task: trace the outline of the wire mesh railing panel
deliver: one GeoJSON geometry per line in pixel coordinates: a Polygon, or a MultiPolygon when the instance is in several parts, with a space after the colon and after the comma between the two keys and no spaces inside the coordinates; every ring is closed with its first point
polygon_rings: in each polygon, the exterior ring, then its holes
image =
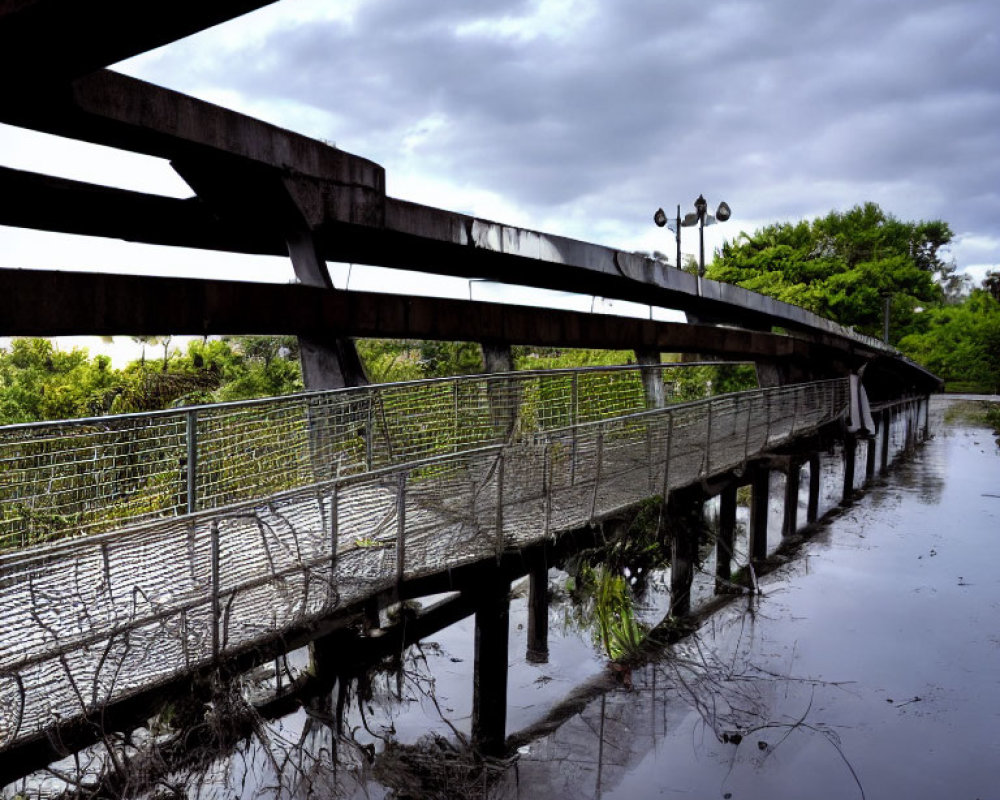
{"type": "Polygon", "coordinates": [[[505,467],[504,473],[503,501],[500,516],[501,534],[501,550],[505,547],[515,547],[536,542],[547,535],[547,495],[549,491],[549,469],[547,448],[544,443],[532,442],[522,442],[504,450],[505,467]]]}
{"type": "MultiPolygon", "coordinates": [[[[213,508],[275,493],[311,482],[313,478],[310,421],[305,405],[299,401],[279,402],[258,406],[198,410],[196,417],[196,440],[197,508],[213,508]]],[[[315,440],[326,433],[329,425],[316,425],[315,440]]],[[[332,462],[337,461],[330,446],[324,454],[332,462]]]]}
{"type": "Polygon", "coordinates": [[[24,547],[56,538],[109,530],[142,520],[219,507],[326,480],[490,445],[508,443],[562,427],[621,416],[643,410],[657,398],[645,396],[643,377],[666,386],[682,365],[608,367],[457,378],[371,386],[258,401],[187,408],[182,410],[0,428],[0,550],[24,547]]]}
{"type": "Polygon", "coordinates": [[[180,513],[185,509],[184,418],[181,414],[156,417],[111,417],[88,423],[63,422],[39,427],[19,425],[0,429],[0,548],[22,547],[43,542],[71,531],[90,532],[110,528],[130,520],[180,513]]]}
{"type": "MultiPolygon", "coordinates": [[[[0,742],[34,734],[55,723],[221,655],[393,586],[398,581],[501,554],[504,549],[536,543],[546,536],[586,525],[623,507],[738,465],[794,435],[843,416],[849,398],[846,380],[755,391],[560,428],[501,445],[438,456],[373,472],[362,472],[222,508],[8,554],[0,560],[0,742]]],[[[374,403],[313,409],[291,404],[269,407],[270,422],[309,429],[302,419],[323,412],[334,426],[378,407],[374,403]]],[[[510,387],[481,384],[477,412],[496,431],[497,409],[512,409],[510,387]]],[[[521,407],[545,394],[543,379],[515,386],[521,407]]],[[[214,421],[199,429],[199,439],[209,439],[225,425],[214,421]]],[[[627,381],[620,396],[636,399],[627,381]]],[[[546,423],[565,420],[566,407],[546,423]]]]}
{"type": "Polygon", "coordinates": [[[576,423],[582,423],[602,420],[637,412],[646,409],[646,401],[640,369],[636,368],[628,371],[599,371],[579,373],[579,411],[576,423]]]}
{"type": "Polygon", "coordinates": [[[325,529],[322,502],[313,492],[295,492],[283,496],[271,502],[258,504],[235,513],[222,514],[216,519],[219,574],[219,590],[223,592],[265,576],[278,579],[290,569],[318,560],[322,556],[331,557],[331,543],[329,531],[325,529]]]}
{"type": "Polygon", "coordinates": [[[500,469],[494,452],[483,452],[476,456],[451,459],[432,473],[416,476],[411,473],[405,497],[405,518],[403,575],[413,577],[441,572],[442,565],[457,566],[485,558],[496,553],[495,531],[497,483],[500,478],[500,469]]]}

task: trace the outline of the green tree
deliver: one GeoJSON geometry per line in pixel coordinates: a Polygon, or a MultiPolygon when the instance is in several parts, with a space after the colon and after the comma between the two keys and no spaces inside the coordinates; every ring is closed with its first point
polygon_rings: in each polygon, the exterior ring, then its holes
{"type": "Polygon", "coordinates": [[[945,380],[949,389],[964,391],[1000,392],[1000,302],[985,289],[974,289],[962,303],[929,310],[923,316],[923,331],[906,336],[900,343],[902,351],[945,380]]]}
{"type": "Polygon", "coordinates": [[[1000,301],[1000,271],[991,270],[987,272],[982,284],[982,288],[992,296],[995,300],[1000,301]]]}
{"type": "Polygon", "coordinates": [[[727,282],[792,303],[871,335],[881,334],[884,292],[891,295],[891,330],[896,341],[918,329],[917,309],[938,306],[957,293],[962,283],[954,264],[943,260],[942,251],[952,240],[952,232],[945,221],[909,222],[896,219],[871,202],[842,213],[836,211],[813,221],[773,224],[724,245],[707,271],[708,277],[727,282]]]}
{"type": "Polygon", "coordinates": [[[74,348],[69,351],[58,350],[48,339],[14,339],[9,350],[0,351],[0,424],[6,424],[82,416],[103,412],[102,399],[120,377],[107,356],[99,356],[92,360],[85,348],[74,348]]]}

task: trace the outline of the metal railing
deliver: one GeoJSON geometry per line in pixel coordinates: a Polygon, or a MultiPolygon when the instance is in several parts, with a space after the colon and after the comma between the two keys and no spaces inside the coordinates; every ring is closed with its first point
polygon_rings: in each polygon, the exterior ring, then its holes
{"type": "Polygon", "coordinates": [[[0,427],[0,550],[26,546],[68,535],[101,532],[145,519],[171,517],[264,496],[330,478],[359,474],[395,464],[523,438],[560,427],[623,415],[647,408],[653,382],[667,398],[679,372],[697,365],[663,365],[520,372],[379,385],[246,402],[199,406],[158,412],[0,427]]]}
{"type": "Polygon", "coordinates": [[[400,581],[489,558],[587,524],[640,501],[740,465],[768,449],[844,416],[848,405],[848,381],[838,380],[728,395],[549,429],[501,443],[418,459],[332,478],[251,501],[0,555],[0,748],[189,669],[361,600],[400,581]]]}

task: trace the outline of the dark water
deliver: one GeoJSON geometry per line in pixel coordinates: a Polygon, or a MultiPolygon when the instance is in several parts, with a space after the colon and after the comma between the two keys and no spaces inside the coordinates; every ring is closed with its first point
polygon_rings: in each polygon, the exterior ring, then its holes
{"type": "MultiPolygon", "coordinates": [[[[736,599],[692,635],[643,665],[612,670],[594,628],[592,608],[569,597],[565,573],[551,570],[550,657],[544,665],[526,661],[526,602],[519,584],[511,605],[507,729],[516,747],[508,759],[482,759],[470,750],[474,635],[470,617],[358,675],[331,678],[325,690],[304,693],[297,708],[276,712],[263,702],[305,669],[309,655],[301,650],[276,666],[258,670],[191,704],[175,701],[152,725],[130,735],[108,732],[102,743],[6,788],[3,796],[259,797],[722,798],[1000,798],[1000,450],[988,430],[943,422],[940,402],[931,414],[935,437],[897,465],[889,479],[827,524],[787,563],[761,580],[762,596],[736,599]]],[[[665,615],[669,597],[664,573],[653,571],[636,609],[638,620],[652,626],[665,615]]],[[[837,503],[842,471],[833,457],[824,464],[824,510],[837,503]]],[[[709,559],[697,581],[704,597],[713,569],[709,559]]],[[[780,505],[770,527],[779,530],[780,505]]]]}

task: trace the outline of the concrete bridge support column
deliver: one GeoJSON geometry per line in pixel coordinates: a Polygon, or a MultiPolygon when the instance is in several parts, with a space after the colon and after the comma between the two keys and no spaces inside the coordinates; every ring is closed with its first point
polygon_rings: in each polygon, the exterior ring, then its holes
{"type": "Polygon", "coordinates": [[[782,538],[791,536],[796,533],[798,525],[798,504],[802,463],[798,458],[792,457],[789,461],[785,487],[782,538]]]}
{"type": "Polygon", "coordinates": [[[892,410],[888,408],[882,410],[881,415],[881,432],[880,475],[887,475],[889,462],[889,453],[891,442],[892,410]]]}
{"type": "MultiPolygon", "coordinates": [[[[305,390],[335,389],[365,385],[369,383],[353,340],[349,338],[332,336],[299,337],[300,359],[305,390]]],[[[334,290],[334,286],[324,260],[317,247],[314,235],[303,222],[301,227],[296,226],[285,233],[286,244],[296,277],[302,284],[334,290]]]]}
{"type": "Polygon", "coordinates": [[[807,523],[812,524],[816,522],[818,518],[819,498],[821,486],[821,461],[818,453],[811,453],[808,460],[809,466],[809,492],[807,506],[807,523]]]}
{"type": "Polygon", "coordinates": [[[770,483],[770,469],[765,465],[761,464],[754,467],[751,483],[752,490],[750,514],[749,551],[750,562],[755,565],[764,561],[767,556],[767,536],[770,483]]]}
{"type": "Polygon", "coordinates": [[[876,459],[877,437],[873,431],[872,435],[865,437],[866,447],[866,456],[865,481],[866,485],[870,484],[874,481],[876,469],[876,459]]]}
{"type": "Polygon", "coordinates": [[[678,491],[671,493],[667,508],[667,523],[671,547],[671,616],[681,617],[689,614],[691,609],[691,589],[693,581],[694,567],[697,557],[698,536],[703,512],[703,498],[698,491],[678,491]]]}
{"type": "Polygon", "coordinates": [[[536,561],[532,564],[529,575],[528,614],[526,660],[532,663],[548,663],[548,616],[549,604],[548,581],[548,565],[544,553],[540,553],[536,561]]]}
{"type": "Polygon", "coordinates": [[[904,405],[905,423],[905,448],[906,452],[910,452],[913,448],[915,443],[914,406],[914,401],[910,400],[904,405]]]}
{"type": "MultiPolygon", "coordinates": [[[[497,438],[503,440],[509,440],[513,434],[517,419],[518,398],[516,385],[507,379],[497,378],[489,381],[487,385],[487,392],[491,415],[491,419],[497,438]]],[[[510,345],[481,343],[481,347],[485,374],[505,373],[514,371],[513,357],[510,345]]]]}
{"type": "Polygon", "coordinates": [[[924,395],[923,400],[924,419],[923,426],[923,440],[927,440],[929,437],[929,402],[930,398],[929,395],[924,395]]]}
{"type": "Polygon", "coordinates": [[[733,483],[725,488],[720,495],[720,507],[719,526],[716,544],[716,577],[715,590],[717,594],[728,590],[731,579],[731,565],[734,547],[736,522],[737,498],[737,485],[733,483]]]}
{"type": "Polygon", "coordinates": [[[661,353],[657,350],[635,349],[635,353],[637,361],[641,368],[640,370],[642,378],[646,407],[650,409],[661,408],[666,405],[666,399],[661,368],[653,368],[661,364],[661,353]]]}
{"type": "Polygon", "coordinates": [[[854,494],[854,487],[856,460],[857,439],[855,435],[847,432],[844,442],[844,478],[841,501],[842,505],[849,505],[852,501],[854,494]]]}
{"type": "Polygon", "coordinates": [[[504,577],[496,576],[489,579],[484,578],[485,584],[478,593],[475,617],[475,642],[472,723],[472,743],[474,748],[485,754],[498,755],[504,751],[506,725],[509,618],[509,584],[504,577]]]}

